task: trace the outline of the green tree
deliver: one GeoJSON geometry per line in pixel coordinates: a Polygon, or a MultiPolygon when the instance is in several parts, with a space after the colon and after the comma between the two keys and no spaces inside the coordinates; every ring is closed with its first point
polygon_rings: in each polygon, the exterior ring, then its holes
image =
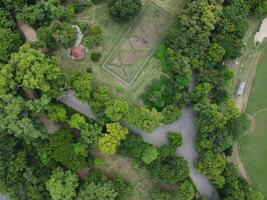
{"type": "Polygon", "coordinates": [[[182,134],[177,132],[178,133],[172,132],[168,132],[168,137],[167,135],[170,146],[171,145],[172,145],[176,147],[180,147],[182,145],[183,141],[183,139],[182,134]]]}
{"type": "Polygon", "coordinates": [[[196,168],[202,173],[208,176],[212,181],[218,188],[222,188],[225,183],[225,179],[222,175],[222,173],[226,165],[226,162],[224,158],[219,154],[215,154],[210,151],[206,151],[208,152],[203,153],[200,159],[196,163],[196,168]]]}
{"type": "Polygon", "coordinates": [[[77,200],[115,200],[117,197],[117,193],[114,189],[111,183],[96,183],[92,182],[90,183],[86,183],[81,189],[78,194],[77,200]]]}
{"type": "Polygon", "coordinates": [[[59,78],[60,72],[58,61],[54,56],[50,58],[45,56],[42,52],[31,48],[29,44],[24,44],[20,49],[18,53],[13,54],[11,59],[11,63],[15,68],[15,79],[19,85],[20,83],[24,89],[38,89],[46,93],[52,86],[51,85],[59,78]]]}
{"type": "Polygon", "coordinates": [[[61,129],[55,134],[49,137],[49,139],[48,143],[43,146],[39,153],[40,158],[45,165],[51,164],[54,161],[58,162],[70,169],[75,170],[79,169],[85,165],[85,159],[87,156],[87,152],[88,148],[87,145],[83,144],[75,143],[73,137],[69,131],[64,129],[61,129]]]}
{"type": "Polygon", "coordinates": [[[139,0],[109,0],[108,3],[109,11],[112,16],[116,19],[122,21],[128,20],[134,17],[139,10],[141,9],[142,5],[141,1],[139,0]]]}
{"type": "Polygon", "coordinates": [[[207,60],[208,61],[206,65],[208,66],[206,67],[212,67],[216,65],[218,63],[222,61],[223,57],[224,56],[226,51],[225,50],[223,47],[216,43],[214,43],[209,47],[208,51],[207,60]]]}
{"type": "Polygon", "coordinates": [[[146,85],[145,91],[142,95],[142,98],[144,102],[149,108],[153,108],[153,107],[160,111],[166,107],[168,105],[173,103],[173,99],[175,91],[174,85],[173,81],[169,78],[167,78],[164,76],[163,76],[159,79],[161,80],[153,79],[151,82],[147,87],[146,85]]]}
{"type": "Polygon", "coordinates": [[[154,191],[153,190],[152,196],[152,200],[172,200],[174,199],[172,194],[170,192],[164,191],[158,189],[154,191]]]}
{"type": "Polygon", "coordinates": [[[35,123],[29,118],[30,112],[31,114],[29,107],[28,107],[26,102],[20,97],[9,94],[10,95],[0,95],[0,103],[1,101],[0,108],[0,117],[1,121],[0,126],[0,132],[13,135],[16,137],[22,137],[28,142],[34,138],[42,138],[46,137],[46,135],[42,129],[35,123]],[[24,114],[28,114],[28,116],[26,115],[24,114]]]}
{"type": "Polygon", "coordinates": [[[51,120],[58,121],[65,121],[67,118],[67,113],[65,108],[63,107],[65,106],[53,104],[48,106],[48,115],[51,120]]]}
{"type": "Polygon", "coordinates": [[[168,124],[170,124],[176,120],[181,116],[181,111],[179,107],[172,105],[168,105],[162,110],[161,114],[162,112],[163,118],[163,123],[168,124]]]}
{"type": "Polygon", "coordinates": [[[67,48],[71,47],[73,46],[77,35],[77,31],[75,27],[74,27],[70,24],[66,22],[61,23],[59,22],[52,24],[51,27],[52,35],[55,40],[67,48]]]}
{"type": "Polygon", "coordinates": [[[91,95],[92,89],[91,87],[92,83],[92,74],[88,73],[80,72],[81,71],[76,71],[71,74],[71,75],[67,77],[69,86],[70,87],[74,90],[78,97],[80,99],[86,102],[87,102],[91,99],[91,95]]]}
{"type": "Polygon", "coordinates": [[[14,79],[13,68],[10,64],[5,64],[7,65],[1,64],[0,65],[0,94],[7,94],[5,93],[9,92],[17,87],[17,85],[14,79]]]}
{"type": "Polygon", "coordinates": [[[76,195],[76,191],[75,191],[78,186],[78,178],[76,174],[68,170],[69,171],[65,171],[61,168],[58,168],[54,170],[51,176],[47,182],[46,183],[46,187],[49,192],[52,199],[55,200],[61,200],[63,199],[68,200],[72,200],[76,195]]]}
{"type": "Polygon", "coordinates": [[[195,191],[194,187],[190,182],[186,180],[186,181],[183,182],[178,185],[177,194],[178,200],[193,200],[195,196],[195,191]]]}
{"type": "Polygon", "coordinates": [[[149,171],[152,177],[153,178],[164,183],[168,183],[173,184],[179,182],[177,181],[182,181],[188,177],[189,175],[189,170],[187,164],[187,162],[181,157],[171,156],[168,156],[164,157],[160,157],[149,165],[148,166],[149,171]]]}
{"type": "Polygon", "coordinates": [[[84,117],[78,113],[76,113],[72,115],[71,118],[68,123],[69,123],[69,124],[71,128],[75,128],[80,130],[87,125],[86,121],[84,117]]]}
{"type": "Polygon", "coordinates": [[[112,99],[108,104],[105,110],[105,113],[106,115],[110,120],[115,122],[120,120],[121,119],[126,117],[129,112],[129,107],[128,102],[122,99],[112,99]]]}
{"type": "Polygon", "coordinates": [[[123,127],[118,123],[112,123],[110,124],[106,124],[107,133],[103,135],[103,136],[99,138],[99,147],[100,151],[104,153],[104,154],[111,155],[115,153],[118,145],[119,146],[121,142],[121,141],[125,139],[127,134],[128,134],[128,129],[124,127],[123,127]]]}
{"type": "Polygon", "coordinates": [[[145,148],[147,149],[143,149],[143,151],[142,158],[141,158],[144,163],[148,164],[152,162],[156,159],[157,159],[159,153],[157,148],[153,146],[149,146],[147,147],[145,148]]]}
{"type": "Polygon", "coordinates": [[[7,63],[10,58],[11,53],[16,52],[19,48],[19,47],[22,43],[20,39],[19,35],[17,32],[10,29],[6,29],[1,27],[0,30],[0,41],[1,45],[0,50],[0,62],[4,62],[7,63]]]}

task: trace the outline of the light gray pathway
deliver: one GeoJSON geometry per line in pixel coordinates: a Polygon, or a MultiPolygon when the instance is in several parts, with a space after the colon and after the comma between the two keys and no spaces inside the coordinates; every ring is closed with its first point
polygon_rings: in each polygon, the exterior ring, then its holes
{"type": "MultiPolygon", "coordinates": [[[[153,145],[160,146],[167,143],[167,133],[170,131],[176,132],[178,131],[182,133],[183,137],[183,145],[177,149],[177,155],[183,156],[188,162],[189,167],[190,171],[190,176],[197,188],[201,196],[205,197],[209,200],[218,200],[219,198],[217,192],[211,184],[207,177],[197,172],[194,166],[194,163],[198,157],[198,154],[195,147],[196,134],[196,130],[194,126],[195,114],[191,106],[182,109],[182,117],[173,123],[169,125],[163,125],[151,133],[147,133],[142,130],[134,128],[128,127],[130,131],[141,136],[143,140],[153,145]]],[[[70,91],[63,96],[59,98],[60,101],[71,107],[81,113],[90,118],[96,119],[96,116],[88,104],[82,102],[75,97],[75,92],[70,91]]]]}
{"type": "Polygon", "coordinates": [[[147,133],[142,130],[128,127],[132,132],[141,136],[143,140],[153,145],[160,146],[167,143],[167,134],[169,131],[176,132],[181,132],[183,137],[183,145],[177,149],[177,155],[183,156],[188,162],[189,167],[190,171],[190,176],[197,188],[201,196],[205,197],[210,200],[218,200],[219,198],[217,192],[211,184],[207,177],[201,174],[195,169],[194,164],[198,157],[198,154],[195,148],[196,130],[194,126],[195,114],[191,106],[182,109],[182,117],[173,123],[169,125],[163,125],[151,133],[147,133]]]}
{"type": "Polygon", "coordinates": [[[77,111],[81,113],[89,118],[94,119],[96,119],[96,115],[95,114],[92,110],[90,106],[88,104],[81,101],[77,98],[74,92],[75,91],[68,91],[62,96],[58,98],[59,101],[67,105],[77,111]]]}

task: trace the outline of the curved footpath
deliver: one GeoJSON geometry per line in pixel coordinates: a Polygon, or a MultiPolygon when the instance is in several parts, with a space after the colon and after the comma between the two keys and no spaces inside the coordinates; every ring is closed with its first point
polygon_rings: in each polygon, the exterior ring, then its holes
{"type": "Polygon", "coordinates": [[[173,123],[169,125],[163,125],[151,133],[147,133],[142,130],[128,127],[130,131],[141,136],[145,142],[158,146],[160,146],[167,143],[167,133],[171,131],[174,132],[180,131],[183,137],[183,145],[176,150],[177,155],[183,156],[188,162],[190,172],[190,176],[192,180],[197,188],[200,195],[210,200],[219,200],[219,196],[214,188],[211,184],[207,177],[201,174],[195,169],[194,164],[198,157],[198,154],[195,147],[196,134],[196,130],[194,126],[195,113],[190,105],[182,110],[182,117],[177,120],[173,123]]]}
{"type": "MultiPolygon", "coordinates": [[[[198,157],[198,154],[195,147],[196,134],[196,130],[194,126],[195,117],[195,113],[192,108],[192,106],[188,106],[182,110],[182,117],[177,120],[173,123],[169,125],[163,125],[151,133],[147,133],[140,129],[133,128],[123,123],[132,132],[141,136],[145,142],[158,146],[160,146],[167,143],[167,133],[170,131],[176,132],[178,131],[182,133],[183,139],[183,145],[177,149],[177,155],[183,156],[188,162],[189,167],[190,171],[190,176],[196,187],[201,196],[205,197],[209,200],[219,200],[219,196],[214,188],[211,184],[207,177],[201,174],[195,169],[194,164],[198,157]]],[[[74,92],[70,91],[58,99],[58,100],[90,118],[96,119],[96,116],[88,104],[82,102],[76,98],[74,92]]]]}

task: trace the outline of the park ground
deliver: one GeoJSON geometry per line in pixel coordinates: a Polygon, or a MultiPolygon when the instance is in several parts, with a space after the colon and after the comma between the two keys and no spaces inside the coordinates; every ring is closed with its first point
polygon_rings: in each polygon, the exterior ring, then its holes
{"type": "Polygon", "coordinates": [[[142,101],[140,100],[140,96],[143,92],[145,88],[153,78],[158,78],[162,75],[165,75],[159,61],[156,57],[156,52],[168,29],[170,29],[174,23],[176,16],[183,7],[185,0],[144,0],[142,9],[138,15],[128,23],[118,23],[111,18],[108,12],[107,4],[101,4],[95,5],[74,17],[73,22],[85,22],[92,25],[99,25],[102,30],[102,44],[98,47],[89,49],[84,59],[80,61],[74,61],[69,58],[69,51],[63,48],[56,53],[61,59],[61,64],[63,71],[68,72],[76,69],[81,70],[92,69],[94,76],[94,85],[109,85],[111,93],[115,96],[122,97],[133,103],[142,105],[142,101]],[[90,56],[92,52],[101,52],[102,56],[100,61],[96,63],[91,60],[90,56]]]}
{"type": "Polygon", "coordinates": [[[233,155],[231,159],[239,168],[240,174],[245,178],[257,189],[262,192],[267,196],[267,151],[267,147],[266,143],[267,139],[267,81],[266,83],[267,75],[267,43],[266,41],[255,46],[254,39],[255,34],[259,29],[261,23],[261,19],[256,19],[254,18],[249,20],[249,29],[246,36],[244,44],[245,44],[242,54],[239,58],[233,61],[227,62],[231,68],[235,71],[235,78],[233,82],[233,93],[234,95],[241,80],[246,82],[246,89],[242,97],[234,97],[236,104],[239,109],[247,114],[251,122],[250,129],[235,147],[233,155]]]}
{"type": "Polygon", "coordinates": [[[241,158],[244,164],[249,176],[251,181],[256,188],[262,192],[267,196],[267,178],[267,144],[266,146],[267,138],[267,81],[266,83],[267,76],[267,46],[265,43],[265,47],[260,58],[257,68],[254,81],[253,82],[246,109],[246,112],[251,120],[251,126],[250,130],[248,134],[244,136],[240,142],[240,148],[241,158]]]}

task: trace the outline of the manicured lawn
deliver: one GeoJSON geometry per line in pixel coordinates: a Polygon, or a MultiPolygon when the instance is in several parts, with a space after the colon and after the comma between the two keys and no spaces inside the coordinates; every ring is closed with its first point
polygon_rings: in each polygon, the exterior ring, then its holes
{"type": "Polygon", "coordinates": [[[240,148],[241,158],[243,162],[247,172],[254,186],[259,190],[264,193],[267,198],[267,133],[267,71],[267,45],[264,50],[259,63],[257,67],[256,74],[252,86],[247,106],[246,111],[252,118],[254,122],[251,129],[252,129],[250,133],[244,136],[240,142],[240,148]]]}
{"type": "Polygon", "coordinates": [[[261,59],[257,67],[256,74],[253,82],[252,87],[250,94],[249,99],[246,110],[249,114],[252,114],[262,109],[267,108],[267,45],[261,57],[261,59]]]}
{"type": "Polygon", "coordinates": [[[255,117],[256,124],[254,131],[243,138],[240,143],[241,148],[240,150],[241,154],[241,158],[248,174],[253,184],[256,188],[262,192],[267,196],[267,160],[267,125],[266,121],[267,117],[267,111],[259,113],[255,117]]]}

